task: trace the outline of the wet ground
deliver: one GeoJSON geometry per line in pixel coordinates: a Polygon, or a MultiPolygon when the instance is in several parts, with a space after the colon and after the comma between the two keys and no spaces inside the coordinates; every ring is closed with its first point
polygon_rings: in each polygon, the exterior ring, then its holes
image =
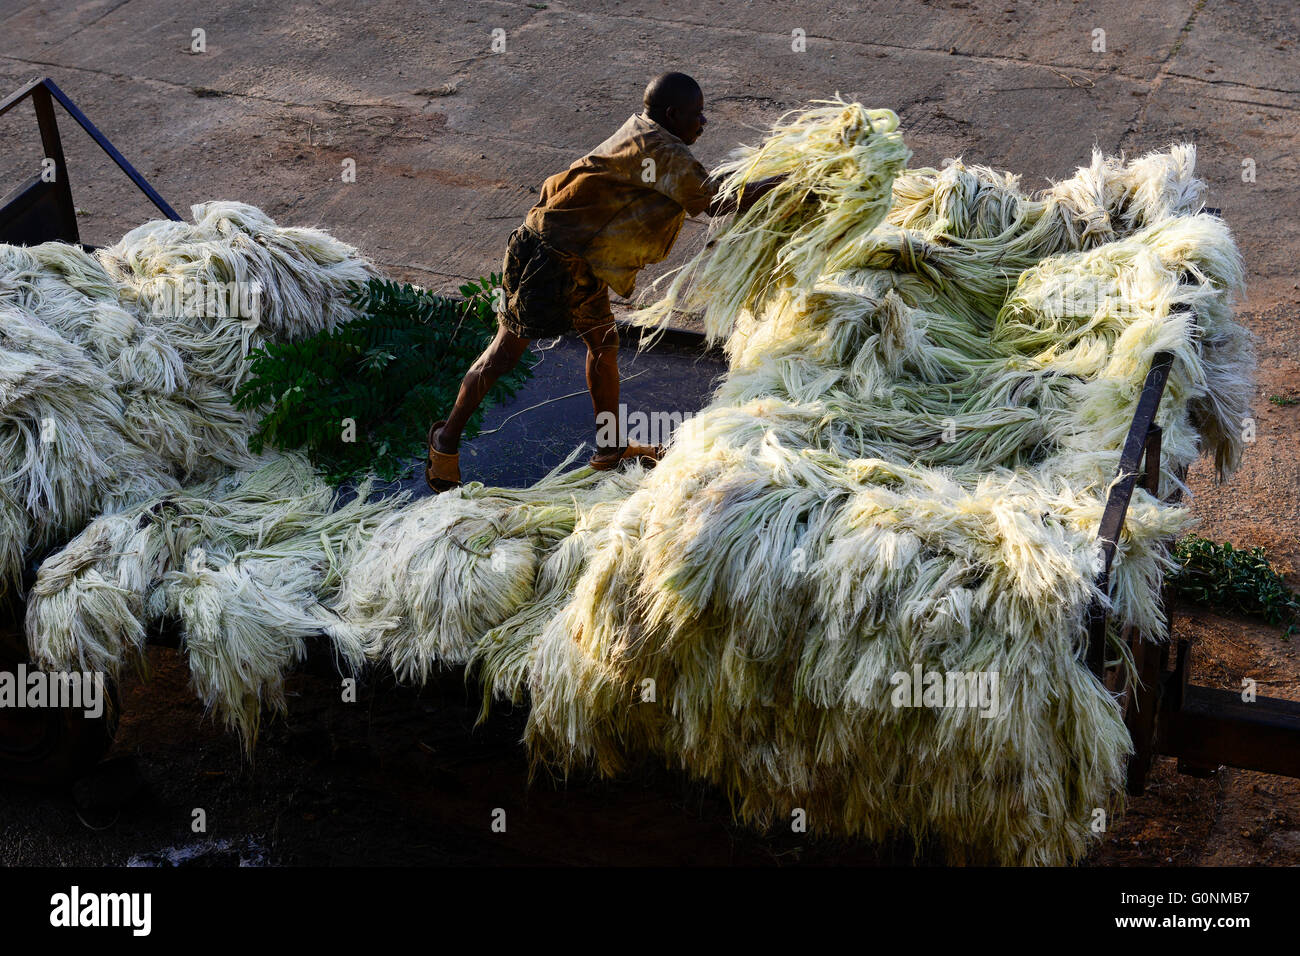
{"type": "MultiPolygon", "coordinates": [[[[540,479],[585,444],[575,464],[581,465],[594,453],[595,417],[585,381],[586,347],[577,339],[566,337],[533,342],[526,360],[531,364],[533,377],[510,402],[486,410],[478,436],[462,444],[461,459],[462,479],[491,486],[522,487],[540,479]]],[[[672,433],[668,430],[704,406],[718,379],[725,373],[725,364],[718,353],[705,353],[699,343],[692,346],[658,343],[652,351],[637,351],[635,332],[623,331],[620,355],[620,403],[624,405],[630,438],[651,444],[666,443],[672,433]],[[639,427],[655,435],[640,436],[631,430],[639,427]]],[[[427,494],[422,471],[400,486],[417,494],[427,494]]]]}

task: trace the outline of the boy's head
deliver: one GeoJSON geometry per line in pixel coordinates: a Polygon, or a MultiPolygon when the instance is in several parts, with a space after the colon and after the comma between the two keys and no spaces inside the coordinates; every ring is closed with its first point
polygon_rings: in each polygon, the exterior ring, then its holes
{"type": "Polygon", "coordinates": [[[646,87],[643,98],[646,113],[649,117],[689,145],[696,141],[706,125],[702,90],[693,78],[681,72],[668,72],[657,77],[646,87]]]}

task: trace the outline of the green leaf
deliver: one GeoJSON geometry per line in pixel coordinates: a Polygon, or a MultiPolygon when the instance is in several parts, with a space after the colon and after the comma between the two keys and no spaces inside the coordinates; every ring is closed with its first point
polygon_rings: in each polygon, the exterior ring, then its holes
{"type": "MultiPolygon", "coordinates": [[[[348,285],[348,302],[359,312],[355,320],[292,343],[267,343],[250,357],[250,377],[236,393],[237,408],[265,408],[254,438],[260,447],[301,448],[335,480],[343,481],[367,470],[387,479],[407,472],[413,458],[421,454],[427,423],[453,405],[463,372],[495,336],[496,318],[491,309],[490,290],[500,285],[497,274],[461,286],[462,299],[452,299],[379,278],[348,285]],[[356,420],[357,442],[344,444],[341,439],[343,418],[356,420]]],[[[515,393],[531,373],[527,362],[503,378],[471,420],[469,434],[475,433],[486,407],[515,393]]]]}

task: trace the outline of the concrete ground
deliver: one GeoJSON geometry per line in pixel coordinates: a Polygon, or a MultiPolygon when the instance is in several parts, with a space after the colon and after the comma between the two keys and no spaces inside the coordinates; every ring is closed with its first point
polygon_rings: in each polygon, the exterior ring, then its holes
{"type": "MultiPolygon", "coordinates": [[[[1192,477],[1205,534],[1241,545],[1266,544],[1282,567],[1300,571],[1298,407],[1278,403],[1300,396],[1295,260],[1300,250],[1300,53],[1300,9],[1288,0],[1100,2],[854,2],[597,0],[577,3],[208,0],[0,0],[0,93],[38,75],[53,77],[177,209],[212,198],[251,201],[284,223],[320,226],[355,244],[393,275],[441,288],[498,268],[506,238],[531,204],[542,181],[602,139],[635,109],[645,80],[666,68],[690,71],[705,89],[710,127],[695,149],[708,166],[788,109],[835,92],[898,111],[916,165],[935,165],[950,156],[1019,172],[1026,188],[1068,176],[1094,149],[1133,154],[1181,140],[1198,145],[1200,170],[1247,258],[1250,289],[1243,320],[1261,336],[1257,442],[1240,474],[1218,489],[1203,470],[1192,477]],[[344,161],[355,160],[356,182],[341,182],[344,161]],[[802,53],[791,49],[796,30],[807,38],[802,53]]],[[[1232,770],[1206,782],[1178,776],[1165,761],[1148,795],[1137,799],[1096,858],[1101,863],[1300,863],[1300,784],[1232,770]]],[[[1275,696],[1300,696],[1294,647],[1267,628],[1200,615],[1197,679],[1231,688],[1253,675],[1275,696]]],[[[85,242],[107,243],[154,214],[147,202],[65,118],[62,125],[85,242]]],[[[0,191],[30,171],[41,151],[25,108],[0,119],[0,191]]],[[[698,244],[704,225],[692,222],[679,245],[679,260],[698,244]]]]}

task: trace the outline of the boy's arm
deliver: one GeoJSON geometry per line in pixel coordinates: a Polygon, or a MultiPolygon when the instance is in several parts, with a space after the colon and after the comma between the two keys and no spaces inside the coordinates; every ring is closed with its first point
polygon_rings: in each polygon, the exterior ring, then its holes
{"type": "Polygon", "coordinates": [[[703,166],[684,148],[657,150],[655,170],[657,174],[652,180],[653,188],[676,200],[691,216],[705,213],[715,217],[735,212],[742,215],[767,193],[787,178],[783,175],[771,177],[748,184],[738,196],[731,196],[724,202],[719,195],[721,182],[711,177],[703,166]]]}
{"type": "Polygon", "coordinates": [[[715,184],[715,197],[707,211],[710,216],[715,217],[735,213],[742,215],[746,212],[760,199],[787,178],[784,174],[757,181],[744,187],[739,194],[733,194],[725,199],[716,191],[719,184],[715,184]]]}

